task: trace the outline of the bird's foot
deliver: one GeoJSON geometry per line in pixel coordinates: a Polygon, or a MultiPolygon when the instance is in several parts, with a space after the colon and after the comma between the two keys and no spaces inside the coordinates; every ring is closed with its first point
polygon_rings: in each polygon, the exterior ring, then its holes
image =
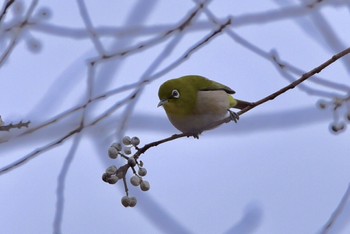
{"type": "Polygon", "coordinates": [[[236,123],[237,123],[239,119],[239,115],[237,113],[230,110],[228,110],[228,111],[230,115],[231,120],[235,122],[236,123]]]}
{"type": "Polygon", "coordinates": [[[199,139],[199,135],[202,134],[197,132],[194,132],[190,133],[186,136],[188,137],[192,137],[196,139],[199,139]]]}
{"type": "Polygon", "coordinates": [[[192,132],[183,133],[188,137],[192,137],[196,139],[199,139],[199,135],[203,132],[194,131],[190,131],[192,132]]]}

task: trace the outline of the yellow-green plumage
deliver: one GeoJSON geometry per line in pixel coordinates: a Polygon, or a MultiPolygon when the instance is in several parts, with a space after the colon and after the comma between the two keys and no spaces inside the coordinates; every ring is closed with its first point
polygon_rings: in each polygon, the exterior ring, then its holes
{"type": "Polygon", "coordinates": [[[200,76],[190,75],[167,81],[160,86],[158,94],[160,101],[159,105],[163,106],[171,123],[178,129],[183,132],[200,133],[208,127],[212,123],[223,119],[229,114],[228,109],[237,107],[241,109],[250,103],[234,99],[231,95],[235,93],[231,88],[219,83],[200,76]]]}

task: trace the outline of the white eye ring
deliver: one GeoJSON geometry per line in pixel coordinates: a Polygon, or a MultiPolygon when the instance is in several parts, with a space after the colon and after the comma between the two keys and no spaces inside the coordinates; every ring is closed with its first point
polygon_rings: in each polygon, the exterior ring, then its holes
{"type": "Polygon", "coordinates": [[[171,93],[172,98],[178,99],[180,96],[180,94],[178,90],[174,89],[173,91],[172,89],[172,95],[171,93]]]}

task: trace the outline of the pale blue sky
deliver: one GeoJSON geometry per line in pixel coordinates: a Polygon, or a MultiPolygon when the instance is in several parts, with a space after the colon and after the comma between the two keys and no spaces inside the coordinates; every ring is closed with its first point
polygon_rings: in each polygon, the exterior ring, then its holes
{"type": "MultiPolygon", "coordinates": [[[[230,123],[203,134],[199,139],[186,138],[172,141],[149,150],[141,157],[148,171],[146,178],[152,186],[147,193],[131,187],[129,192],[139,200],[136,208],[124,208],[119,201],[124,194],[121,181],[114,186],[104,184],[100,178],[106,167],[123,162],[109,159],[107,153],[108,146],[115,141],[124,111],[123,107],[97,125],[85,129],[66,175],[62,224],[62,233],[251,233],[268,234],[275,233],[298,234],[319,232],[339,203],[350,182],[349,131],[336,135],[330,133],[329,125],[332,121],[332,111],[316,108],[319,95],[311,95],[297,88],[242,115],[238,124],[230,123]]],[[[0,96],[0,114],[5,122],[31,121],[34,127],[69,109],[86,102],[88,62],[99,54],[88,36],[76,1],[66,2],[41,0],[32,14],[42,7],[49,7],[52,17],[25,30],[6,63],[0,66],[1,91],[0,96]],[[25,44],[31,37],[40,40],[42,47],[40,53],[32,53],[25,44]]],[[[298,1],[235,1],[222,0],[210,2],[208,8],[222,23],[232,16],[231,31],[270,56],[271,51],[277,52],[281,60],[304,71],[309,71],[349,45],[348,23],[350,5],[345,1],[327,1],[314,10],[300,6],[298,1]],[[320,19],[326,20],[319,28],[320,19]]],[[[157,108],[159,85],[168,79],[190,74],[202,75],[227,85],[236,91],[236,98],[255,101],[289,84],[272,61],[256,54],[225,33],[221,33],[180,65],[146,85],[134,108],[125,130],[126,135],[137,135],[144,144],[167,137],[178,132],[167,120],[164,110],[157,108]]],[[[72,144],[74,137],[11,171],[0,175],[0,233],[52,233],[55,214],[57,181],[72,144]]],[[[101,34],[100,41],[106,51],[125,51],[160,35],[182,22],[195,7],[194,1],[91,1],[85,1],[91,21],[101,34]]],[[[208,19],[203,11],[190,27],[182,35],[175,34],[150,48],[118,60],[104,61],[98,64],[94,76],[93,95],[97,96],[107,91],[139,81],[148,73],[147,79],[169,65],[217,28],[208,19]],[[148,70],[159,55],[168,46],[168,52],[154,70],[148,70]],[[170,51],[170,45],[177,45],[170,51]]],[[[0,143],[0,168],[60,138],[79,125],[81,114],[74,114],[31,135],[16,137],[23,129],[0,133],[0,139],[11,139],[6,143],[0,143]]],[[[336,62],[319,75],[324,79],[344,84],[349,84],[349,58],[336,62]]],[[[132,89],[93,104],[86,114],[87,124],[114,104],[131,94],[132,89]]],[[[341,219],[332,233],[350,233],[350,225],[341,219]]],[[[309,82],[304,82],[308,87],[344,95],[345,93],[309,82]]],[[[7,26],[12,22],[10,12],[3,24],[7,26]]],[[[1,55],[7,44],[0,38],[1,55]]],[[[0,28],[0,35],[8,35],[0,28]]],[[[350,205],[345,209],[349,216],[350,205]]]]}

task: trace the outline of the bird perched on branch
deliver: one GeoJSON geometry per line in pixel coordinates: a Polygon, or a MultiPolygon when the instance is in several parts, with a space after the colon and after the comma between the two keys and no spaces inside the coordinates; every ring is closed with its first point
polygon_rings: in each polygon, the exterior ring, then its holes
{"type": "Polygon", "coordinates": [[[231,96],[236,92],[229,87],[201,76],[193,75],[189,75],[174,79],[168,80],[160,86],[158,94],[160,101],[157,107],[163,106],[172,125],[182,132],[197,135],[206,130],[219,126],[215,124],[229,116],[236,122],[240,117],[234,112],[229,109],[232,108],[242,109],[252,105],[252,103],[236,99],[231,96]]]}

